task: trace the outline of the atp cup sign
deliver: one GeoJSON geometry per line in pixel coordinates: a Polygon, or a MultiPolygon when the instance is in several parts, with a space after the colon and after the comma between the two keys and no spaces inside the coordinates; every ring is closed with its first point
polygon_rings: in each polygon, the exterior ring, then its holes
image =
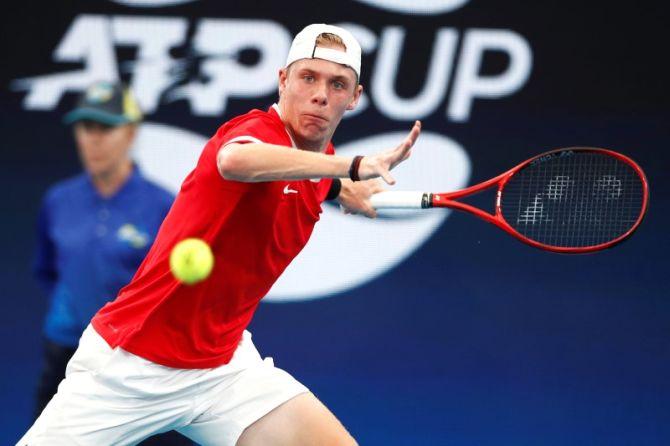
{"type": "MultiPolygon", "coordinates": [[[[117,80],[120,68],[130,72],[130,83],[149,121],[142,126],[135,148],[136,159],[148,176],[173,191],[177,191],[182,180],[195,164],[206,138],[184,129],[150,121],[151,117],[163,104],[178,100],[187,101],[193,116],[224,116],[230,99],[266,97],[277,93],[277,69],[283,65],[293,36],[281,23],[268,19],[238,19],[198,18],[192,25],[196,32],[189,34],[190,19],[181,17],[145,16],[111,16],[82,14],[75,18],[53,53],[54,62],[83,64],[83,69],[15,80],[13,89],[26,92],[23,103],[25,110],[50,110],[55,108],[65,93],[82,91],[95,80],[117,80]],[[137,47],[136,60],[116,60],[116,46],[137,47]],[[170,54],[171,49],[185,46],[190,49],[188,58],[178,59],[170,54]],[[243,60],[242,53],[251,50],[257,55],[253,64],[243,60]]],[[[403,61],[403,47],[408,31],[401,25],[386,26],[377,33],[361,24],[343,23],[360,41],[364,54],[374,61],[362,69],[370,72],[370,81],[357,109],[347,114],[343,126],[356,126],[359,112],[371,108],[391,121],[404,121],[393,127],[409,129],[408,121],[439,115],[449,122],[468,123],[477,100],[502,98],[517,92],[526,82],[532,69],[532,56],[529,44],[522,36],[509,29],[458,29],[445,26],[434,30],[431,54],[423,85],[414,97],[401,97],[396,90],[398,67],[403,61]],[[484,76],[479,70],[486,52],[503,52],[509,62],[504,72],[484,76]]],[[[279,301],[313,299],[344,291],[371,280],[393,267],[413,252],[442,224],[450,211],[438,210],[422,213],[389,213],[374,221],[355,216],[345,216],[333,206],[324,204],[324,214],[306,248],[289,267],[271,291],[267,300],[279,301]],[[325,259],[339,267],[324,276],[319,267],[325,259]]],[[[470,163],[466,151],[455,141],[443,135],[426,130],[421,135],[410,160],[394,171],[398,190],[452,190],[466,186],[470,173],[470,163]]],[[[427,0],[411,6],[403,0],[356,0],[372,7],[399,13],[428,14],[444,13],[463,6],[468,0],[427,0]]],[[[338,154],[365,154],[396,146],[406,134],[402,131],[374,135],[338,146],[338,154]]],[[[125,5],[140,8],[166,7],[195,0],[114,0],[125,5]]]]}

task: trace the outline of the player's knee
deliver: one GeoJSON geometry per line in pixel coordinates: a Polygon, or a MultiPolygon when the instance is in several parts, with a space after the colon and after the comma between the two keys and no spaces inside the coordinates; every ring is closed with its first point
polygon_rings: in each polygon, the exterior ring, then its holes
{"type": "Polygon", "coordinates": [[[339,445],[348,446],[358,446],[358,444],[357,442],[351,435],[347,434],[347,438],[343,439],[343,443],[339,443],[339,445]]]}
{"type": "Polygon", "coordinates": [[[335,436],[331,436],[328,438],[311,438],[314,442],[313,444],[321,446],[358,446],[358,444],[352,436],[347,433],[335,436]]]}
{"type": "Polygon", "coordinates": [[[333,446],[358,446],[357,442],[340,421],[335,418],[331,413],[327,420],[323,422],[321,432],[326,438],[322,438],[326,441],[319,442],[316,444],[327,444],[333,446]]]}

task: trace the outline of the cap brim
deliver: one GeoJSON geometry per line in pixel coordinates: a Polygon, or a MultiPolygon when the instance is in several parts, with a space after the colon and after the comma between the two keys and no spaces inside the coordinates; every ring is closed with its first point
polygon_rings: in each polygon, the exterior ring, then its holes
{"type": "Polygon", "coordinates": [[[79,121],[86,120],[93,121],[112,126],[117,126],[127,124],[133,122],[133,121],[125,116],[111,113],[95,109],[87,108],[79,108],[70,112],[64,116],[63,121],[66,124],[72,124],[79,121]]]}

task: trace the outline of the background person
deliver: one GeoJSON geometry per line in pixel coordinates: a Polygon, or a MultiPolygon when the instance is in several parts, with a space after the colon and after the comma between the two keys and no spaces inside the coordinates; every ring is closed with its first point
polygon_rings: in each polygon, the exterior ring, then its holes
{"type": "MultiPolygon", "coordinates": [[[[44,326],[44,348],[42,368],[37,389],[34,417],[39,415],[57,390],[58,384],[65,376],[66,365],[76,350],[80,336],[97,310],[116,296],[120,288],[129,282],[150,247],[159,228],[173,201],[173,196],[144,177],[130,157],[130,152],[142,115],[129,89],[115,83],[97,82],[89,87],[81,97],[76,108],[65,116],[65,123],[72,124],[76,146],[85,172],[55,184],[46,192],[38,219],[37,251],[35,258],[35,274],[48,293],[50,300],[44,326]]],[[[160,444],[192,444],[182,437],[172,433],[173,439],[163,439],[160,444]]]]}

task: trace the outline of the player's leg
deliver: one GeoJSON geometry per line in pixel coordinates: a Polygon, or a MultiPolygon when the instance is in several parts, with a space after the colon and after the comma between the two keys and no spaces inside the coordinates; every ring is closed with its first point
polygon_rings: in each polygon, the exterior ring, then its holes
{"type": "Polygon", "coordinates": [[[303,385],[285,371],[275,367],[271,358],[262,359],[252,343],[250,334],[246,332],[229,364],[213,370],[210,383],[202,383],[203,397],[195,418],[186,426],[178,431],[204,446],[240,445],[355,445],[356,443],[330,411],[303,385]]]}
{"type": "Polygon", "coordinates": [[[344,427],[328,409],[311,393],[304,393],[279,406],[245,429],[237,443],[237,446],[328,446],[335,446],[356,445],[357,443],[344,427]]]}
{"type": "Polygon", "coordinates": [[[67,367],[66,377],[58,387],[58,391],[30,429],[17,445],[43,446],[84,444],[97,445],[134,445],[153,434],[184,425],[188,422],[192,413],[193,396],[189,394],[182,396],[183,389],[172,388],[179,384],[172,373],[164,373],[162,367],[118,349],[112,349],[89,327],[82,337],[79,347],[67,367]]]}

